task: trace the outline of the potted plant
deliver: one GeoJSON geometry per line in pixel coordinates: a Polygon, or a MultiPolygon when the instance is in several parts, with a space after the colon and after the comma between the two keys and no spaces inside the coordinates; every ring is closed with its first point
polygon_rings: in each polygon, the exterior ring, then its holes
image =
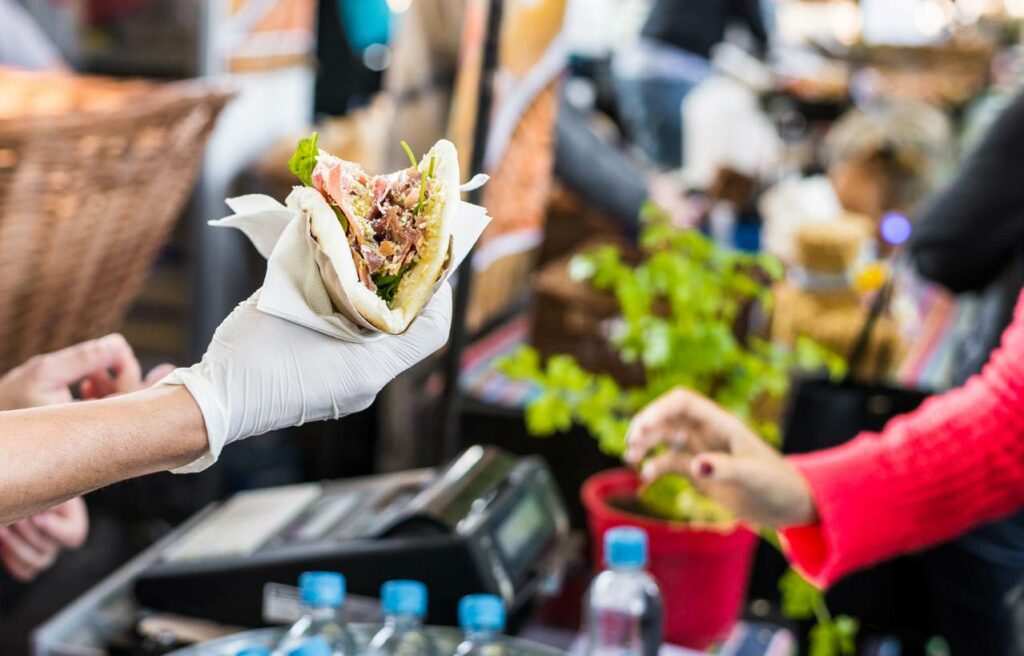
{"type": "MultiPolygon", "coordinates": [[[[604,453],[620,458],[624,455],[629,421],[638,410],[666,391],[681,385],[701,392],[746,421],[765,441],[779,445],[778,411],[794,370],[827,369],[837,376],[844,366],[840,358],[806,339],[788,347],[765,340],[748,327],[771,306],[771,283],[783,275],[782,266],[775,258],[723,249],[695,231],[679,231],[660,212],[646,209],[640,245],[646,255],[640,265],[627,264],[618,246],[603,246],[570,260],[570,276],[614,296],[621,313],[610,342],[624,361],[642,363],[645,384],[626,388],[609,375],[586,371],[570,355],[554,355],[545,362],[535,349],[523,347],[497,365],[508,377],[533,381],[541,392],[526,407],[526,424],[531,435],[548,436],[579,424],[595,437],[604,453]]],[[[652,573],[661,582],[666,606],[666,639],[686,646],[704,648],[727,636],[742,607],[756,535],[680,476],[666,476],[641,491],[634,473],[622,469],[596,474],[583,486],[582,495],[595,545],[608,527],[625,524],[642,526],[649,533],[652,573]]],[[[786,610],[794,617],[819,619],[811,637],[815,656],[851,653],[855,621],[829,618],[820,594],[792,573],[780,585],[786,610]]]]}

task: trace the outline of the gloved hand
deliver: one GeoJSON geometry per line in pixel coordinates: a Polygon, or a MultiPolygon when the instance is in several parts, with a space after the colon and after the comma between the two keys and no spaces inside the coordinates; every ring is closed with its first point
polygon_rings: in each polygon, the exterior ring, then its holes
{"type": "Polygon", "coordinates": [[[201,471],[216,461],[224,445],[273,430],[347,415],[367,408],[381,389],[396,376],[439,349],[448,339],[451,317],[451,289],[446,283],[404,334],[364,343],[345,342],[256,310],[257,294],[240,304],[218,328],[205,355],[198,364],[172,372],[161,384],[184,384],[203,413],[210,447],[209,453],[177,473],[201,471]]]}

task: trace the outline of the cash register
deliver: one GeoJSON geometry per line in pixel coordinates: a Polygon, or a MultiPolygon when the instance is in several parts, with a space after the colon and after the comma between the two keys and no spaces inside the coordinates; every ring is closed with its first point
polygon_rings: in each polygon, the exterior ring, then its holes
{"type": "Polygon", "coordinates": [[[270,583],[292,584],[306,569],[344,572],[351,593],[375,597],[385,579],[408,578],[424,581],[430,591],[429,622],[437,624],[454,624],[458,599],[467,593],[486,592],[501,595],[513,611],[524,606],[558,569],[570,534],[566,511],[547,466],[538,457],[516,458],[497,449],[473,446],[444,467],[319,484],[310,484],[243,492],[208,510],[165,544],[134,578],[132,589],[136,603],[144,608],[242,626],[263,626],[264,586],[270,583]]]}

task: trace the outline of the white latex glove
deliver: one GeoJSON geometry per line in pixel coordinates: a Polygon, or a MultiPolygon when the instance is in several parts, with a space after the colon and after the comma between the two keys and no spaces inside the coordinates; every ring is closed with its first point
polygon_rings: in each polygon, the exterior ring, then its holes
{"type": "Polygon", "coordinates": [[[177,370],[163,380],[162,384],[184,384],[197,403],[204,417],[210,448],[210,453],[175,473],[189,473],[204,470],[216,461],[225,445],[259,434],[312,421],[341,417],[367,408],[380,390],[393,378],[439,349],[448,339],[451,317],[451,288],[445,283],[406,333],[364,343],[342,341],[256,310],[259,291],[243,303],[219,326],[201,363],[177,370]]]}

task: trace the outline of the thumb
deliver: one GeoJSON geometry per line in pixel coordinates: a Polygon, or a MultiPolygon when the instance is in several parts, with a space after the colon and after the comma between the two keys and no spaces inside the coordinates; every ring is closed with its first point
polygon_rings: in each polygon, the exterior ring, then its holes
{"type": "Polygon", "coordinates": [[[414,364],[440,349],[448,340],[450,330],[452,310],[452,292],[449,284],[444,283],[419,316],[412,323],[406,332],[393,338],[392,344],[396,355],[402,369],[414,364]]]}

